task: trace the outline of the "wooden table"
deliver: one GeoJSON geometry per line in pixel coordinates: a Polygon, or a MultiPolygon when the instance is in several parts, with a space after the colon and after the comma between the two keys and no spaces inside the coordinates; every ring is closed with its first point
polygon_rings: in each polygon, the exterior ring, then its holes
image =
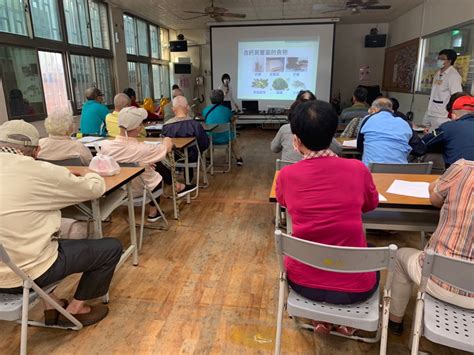
{"type": "MultiPolygon", "coordinates": [[[[405,174],[385,174],[373,173],[372,176],[378,192],[382,194],[388,201],[380,201],[378,207],[373,211],[363,214],[364,228],[369,229],[396,230],[405,231],[418,231],[422,233],[422,238],[424,238],[424,232],[432,232],[436,229],[439,218],[439,209],[431,204],[429,198],[420,198],[387,193],[387,189],[390,187],[394,180],[401,180],[417,182],[425,182],[430,183],[439,178],[439,175],[405,174]]],[[[269,197],[269,202],[276,202],[276,180],[279,174],[278,170],[275,174],[269,197]]]]}
{"type": "MultiPolygon", "coordinates": [[[[104,195],[97,199],[91,200],[91,208],[82,203],[77,205],[78,209],[93,219],[94,227],[94,238],[102,238],[102,227],[101,223],[103,218],[101,212],[108,216],[112,211],[123,203],[127,199],[129,217],[130,235],[131,244],[122,255],[118,265],[120,266],[129,256],[133,254],[133,264],[138,266],[138,254],[135,225],[135,217],[133,201],[133,195],[130,182],[144,172],[144,167],[122,167],[119,173],[115,175],[107,177],[103,177],[105,181],[106,189],[104,195]],[[119,189],[126,185],[126,191],[119,189]]],[[[92,171],[87,167],[69,166],[68,169],[72,172],[79,173],[83,175],[92,171]]]]}

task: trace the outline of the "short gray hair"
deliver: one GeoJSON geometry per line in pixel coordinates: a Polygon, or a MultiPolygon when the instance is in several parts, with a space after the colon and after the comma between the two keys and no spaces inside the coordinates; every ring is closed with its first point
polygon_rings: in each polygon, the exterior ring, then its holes
{"type": "Polygon", "coordinates": [[[74,131],[74,119],[70,111],[65,109],[56,109],[48,115],[44,122],[46,130],[49,135],[62,136],[67,136],[74,131]]]}
{"type": "Polygon", "coordinates": [[[382,97],[373,101],[371,107],[376,110],[379,111],[382,109],[393,111],[393,106],[392,101],[388,98],[382,97]]]}
{"type": "Polygon", "coordinates": [[[212,90],[210,98],[212,104],[219,104],[223,102],[224,100],[224,94],[222,90],[218,89],[216,90],[212,90]]]}
{"type": "Polygon", "coordinates": [[[184,96],[184,92],[181,89],[177,88],[178,89],[173,89],[172,94],[172,98],[174,98],[180,96],[184,96]]]}
{"type": "Polygon", "coordinates": [[[130,105],[131,100],[130,100],[129,96],[123,93],[118,93],[120,94],[115,95],[114,100],[114,105],[115,109],[119,109],[115,111],[119,111],[124,108],[130,105]]]}
{"type": "Polygon", "coordinates": [[[173,108],[179,108],[177,107],[188,108],[189,106],[188,102],[186,98],[187,97],[182,96],[178,96],[174,98],[173,97],[172,104],[173,108]]]}

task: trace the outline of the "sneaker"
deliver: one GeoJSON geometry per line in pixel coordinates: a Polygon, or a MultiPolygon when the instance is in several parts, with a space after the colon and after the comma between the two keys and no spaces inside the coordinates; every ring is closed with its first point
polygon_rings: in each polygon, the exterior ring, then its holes
{"type": "Polygon", "coordinates": [[[197,190],[197,185],[193,184],[188,184],[190,185],[185,185],[185,187],[184,189],[177,193],[177,197],[180,198],[196,190],[197,190]]]}
{"type": "Polygon", "coordinates": [[[399,323],[394,322],[390,320],[389,319],[388,328],[394,335],[398,335],[398,336],[402,335],[404,329],[403,322],[399,323]]]}
{"type": "Polygon", "coordinates": [[[241,158],[237,159],[237,164],[238,166],[242,166],[243,164],[243,160],[244,159],[241,158]]]}
{"type": "Polygon", "coordinates": [[[150,216],[150,214],[147,218],[147,221],[151,223],[153,223],[161,219],[162,219],[162,217],[159,213],[158,211],[157,214],[154,216],[150,216]]]}

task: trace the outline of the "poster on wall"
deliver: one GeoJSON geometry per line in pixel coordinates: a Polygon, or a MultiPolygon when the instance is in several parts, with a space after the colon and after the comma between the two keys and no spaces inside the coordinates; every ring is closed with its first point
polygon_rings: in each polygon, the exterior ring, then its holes
{"type": "Polygon", "coordinates": [[[418,54],[419,41],[418,39],[414,39],[395,46],[387,48],[385,52],[384,72],[383,83],[383,89],[388,91],[405,92],[405,93],[412,92],[418,54]]]}

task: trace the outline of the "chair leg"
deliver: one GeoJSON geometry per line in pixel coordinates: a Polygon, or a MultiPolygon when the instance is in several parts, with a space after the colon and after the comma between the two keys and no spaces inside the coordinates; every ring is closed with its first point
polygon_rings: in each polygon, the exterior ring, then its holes
{"type": "Polygon", "coordinates": [[[166,230],[167,229],[169,225],[165,215],[164,214],[158,203],[154,197],[153,196],[152,192],[149,190],[147,190],[147,192],[150,198],[153,202],[155,206],[156,207],[158,212],[162,218],[165,225],[166,230]]]}
{"type": "Polygon", "coordinates": [[[382,319],[380,327],[381,333],[380,351],[380,355],[385,355],[386,353],[388,337],[388,324],[389,316],[390,302],[391,300],[389,292],[388,294],[384,294],[383,300],[382,319]]]}
{"type": "Polygon", "coordinates": [[[415,310],[415,316],[413,321],[411,338],[410,342],[411,348],[411,355],[418,355],[419,346],[422,329],[422,322],[424,302],[422,297],[419,293],[417,299],[415,310]]]}
{"type": "Polygon", "coordinates": [[[139,236],[138,249],[141,250],[143,241],[144,231],[145,216],[146,202],[146,189],[144,189],[143,197],[142,202],[140,226],[140,232],[139,236]]]}
{"type": "Polygon", "coordinates": [[[21,331],[20,354],[25,355],[27,354],[27,343],[28,325],[29,303],[29,295],[31,284],[29,281],[25,281],[23,285],[23,291],[22,308],[21,331]]]}
{"type": "Polygon", "coordinates": [[[280,275],[279,292],[278,304],[277,319],[277,326],[275,340],[275,355],[279,355],[281,351],[281,345],[282,327],[284,307],[285,289],[285,280],[284,282],[285,275],[281,273],[280,275]]]}

